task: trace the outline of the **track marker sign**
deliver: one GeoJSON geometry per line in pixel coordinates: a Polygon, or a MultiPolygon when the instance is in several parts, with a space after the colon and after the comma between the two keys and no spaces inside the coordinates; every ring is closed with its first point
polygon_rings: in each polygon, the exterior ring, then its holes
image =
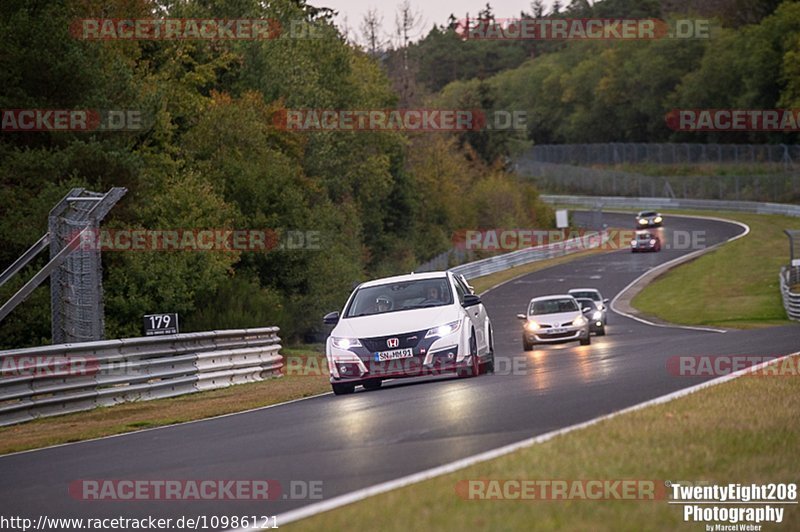
{"type": "Polygon", "coordinates": [[[144,336],[154,336],[176,334],[179,332],[178,313],[164,313],[162,314],[152,314],[144,316],[143,320],[144,336]]]}

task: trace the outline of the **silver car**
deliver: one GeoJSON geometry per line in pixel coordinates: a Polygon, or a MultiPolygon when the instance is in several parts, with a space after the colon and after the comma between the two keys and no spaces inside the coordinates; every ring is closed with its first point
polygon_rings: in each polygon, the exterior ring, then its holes
{"type": "Polygon", "coordinates": [[[526,314],[517,314],[518,318],[525,321],[522,337],[523,341],[523,346],[526,351],[531,350],[535,344],[559,343],[574,341],[579,341],[581,345],[589,345],[591,341],[589,323],[582,310],[574,297],[565,294],[540,297],[531,300],[526,314]]]}

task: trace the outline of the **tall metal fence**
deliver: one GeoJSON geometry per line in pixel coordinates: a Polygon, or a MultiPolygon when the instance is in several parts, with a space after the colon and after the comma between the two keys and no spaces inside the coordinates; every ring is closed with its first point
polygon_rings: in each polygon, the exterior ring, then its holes
{"type": "Polygon", "coordinates": [[[792,166],[800,161],[800,145],[768,144],[716,144],[694,143],[596,143],[588,144],[536,145],[524,156],[536,162],[559,164],[582,165],[602,164],[607,165],[637,163],[676,164],[687,163],[773,163],[792,166]]]}
{"type": "Polygon", "coordinates": [[[523,158],[517,160],[515,168],[518,174],[531,178],[541,191],[554,194],[570,194],[678,198],[699,198],[706,199],[786,202],[800,200],[800,172],[781,172],[768,174],[750,174],[715,176],[651,176],[617,170],[548,163],[523,158]]]}
{"type": "Polygon", "coordinates": [[[0,351],[0,427],[37,418],[80,411],[127,402],[159,399],[243,383],[258,381],[277,375],[283,366],[277,327],[216,331],[55,345],[17,350],[0,351]]]}

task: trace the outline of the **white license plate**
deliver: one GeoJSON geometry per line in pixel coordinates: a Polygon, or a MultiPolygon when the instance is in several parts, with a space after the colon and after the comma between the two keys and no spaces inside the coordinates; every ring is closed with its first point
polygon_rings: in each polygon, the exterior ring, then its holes
{"type": "Polygon", "coordinates": [[[549,331],[550,334],[562,334],[568,331],[564,328],[554,328],[549,331]]]}
{"type": "Polygon", "coordinates": [[[413,357],[413,349],[409,348],[405,348],[407,349],[402,349],[380,352],[375,353],[375,361],[378,362],[407,358],[413,357]]]}

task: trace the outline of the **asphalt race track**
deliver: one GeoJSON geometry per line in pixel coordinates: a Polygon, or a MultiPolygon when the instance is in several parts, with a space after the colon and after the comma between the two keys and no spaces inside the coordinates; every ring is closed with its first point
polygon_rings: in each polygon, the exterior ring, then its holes
{"type": "MultiPolygon", "coordinates": [[[[497,374],[469,379],[443,378],[385,383],[382,390],[337,397],[330,394],[272,408],[122,436],[0,457],[0,503],[6,515],[64,517],[147,517],[273,515],[318,501],[280,497],[274,501],[82,501],[69,496],[68,485],[79,479],[175,480],[180,479],[276,479],[286,489],[291,481],[321,481],[324,499],[393,479],[602,415],[700,382],[706,379],[672,376],[665,367],[670,356],[728,354],[777,355],[798,351],[800,330],[797,326],[721,333],[649,326],[610,312],[606,337],[593,337],[591,346],[580,347],[577,343],[542,347],[527,353],[521,349],[521,322],[515,318],[533,296],[564,292],[572,287],[597,287],[610,299],[645,270],[692,250],[665,249],[659,253],[632,254],[627,250],[589,257],[522,277],[490,291],[483,297],[495,329],[497,374]]],[[[687,218],[668,218],[663,232],[668,243],[673,230],[704,231],[708,246],[741,233],[741,227],[727,223],[687,218]]],[[[611,226],[632,227],[632,215],[604,215],[611,226]]]]}

